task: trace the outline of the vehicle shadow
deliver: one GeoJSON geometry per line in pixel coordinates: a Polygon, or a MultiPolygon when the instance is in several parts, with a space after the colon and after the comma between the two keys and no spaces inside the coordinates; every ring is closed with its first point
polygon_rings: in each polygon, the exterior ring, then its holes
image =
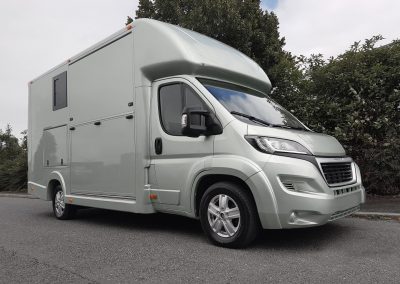
{"type": "Polygon", "coordinates": [[[190,235],[202,235],[202,231],[200,223],[198,220],[176,215],[159,213],[151,214],[139,214],[101,209],[93,208],[87,208],[78,210],[76,218],[80,222],[102,225],[103,226],[116,227],[122,229],[127,229],[139,231],[153,231],[179,233],[190,235]]]}
{"type": "MultiPolygon", "coordinates": [[[[80,223],[85,223],[136,231],[144,231],[168,233],[175,235],[179,234],[197,239],[205,239],[201,226],[199,221],[185,217],[176,215],[156,213],[157,214],[139,214],[99,209],[90,208],[78,210],[77,219],[80,223]]],[[[352,228],[341,221],[333,223],[329,223],[323,226],[297,229],[275,230],[262,230],[258,237],[251,246],[251,248],[303,250],[308,250],[319,249],[325,246],[331,246],[338,242],[344,241],[346,236],[352,228]]]]}

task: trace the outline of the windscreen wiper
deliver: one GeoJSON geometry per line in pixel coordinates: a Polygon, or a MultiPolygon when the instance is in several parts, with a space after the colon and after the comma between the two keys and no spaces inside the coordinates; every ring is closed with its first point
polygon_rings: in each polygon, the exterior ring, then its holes
{"type": "Polygon", "coordinates": [[[271,127],[275,127],[280,128],[291,129],[298,130],[309,131],[305,128],[299,127],[295,127],[286,125],[276,124],[270,124],[271,127]]]}
{"type": "Polygon", "coordinates": [[[247,114],[238,112],[236,111],[231,111],[230,113],[234,115],[236,115],[244,117],[252,121],[257,122],[266,126],[281,128],[292,129],[299,130],[308,131],[306,128],[289,126],[288,125],[276,124],[272,124],[267,122],[263,120],[247,114]]]}
{"type": "Polygon", "coordinates": [[[230,113],[234,115],[235,115],[239,116],[244,117],[252,121],[257,122],[266,126],[271,126],[271,124],[263,120],[247,114],[242,113],[235,111],[231,111],[230,113]]]}

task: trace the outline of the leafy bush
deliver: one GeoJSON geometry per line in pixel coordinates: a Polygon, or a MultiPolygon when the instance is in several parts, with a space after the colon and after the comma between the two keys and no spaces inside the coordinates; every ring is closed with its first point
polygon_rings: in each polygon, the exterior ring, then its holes
{"type": "Polygon", "coordinates": [[[27,188],[27,145],[26,132],[23,132],[24,136],[21,145],[18,143],[18,139],[12,135],[12,128],[8,125],[4,133],[0,128],[0,191],[18,191],[23,190],[27,188]]]}
{"type": "Polygon", "coordinates": [[[332,58],[325,62],[320,55],[307,58],[302,57],[299,62],[304,74],[304,80],[299,84],[300,95],[294,94],[285,100],[284,104],[314,130],[335,136],[344,146],[349,156],[353,157],[362,170],[363,180],[368,192],[378,194],[400,194],[400,99],[400,41],[394,41],[390,44],[380,47],[374,47],[382,36],[376,36],[361,43],[357,42],[346,52],[336,58],[332,58]]]}

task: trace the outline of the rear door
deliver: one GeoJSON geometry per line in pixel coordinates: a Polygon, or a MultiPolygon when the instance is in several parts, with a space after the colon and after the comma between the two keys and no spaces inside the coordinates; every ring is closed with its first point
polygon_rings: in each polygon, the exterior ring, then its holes
{"type": "Polygon", "coordinates": [[[126,114],[79,125],[71,132],[71,192],[75,194],[131,198],[135,197],[134,183],[135,163],[134,130],[133,115],[126,114]]]}
{"type": "Polygon", "coordinates": [[[152,201],[158,203],[174,205],[179,205],[183,195],[189,194],[184,190],[190,188],[193,177],[192,173],[201,170],[204,166],[204,160],[213,154],[213,136],[202,136],[195,138],[183,136],[181,132],[181,120],[182,112],[185,107],[197,107],[212,110],[211,106],[194,86],[189,82],[183,79],[171,79],[155,83],[152,90],[151,111],[152,115],[151,120],[151,137],[150,150],[151,156],[150,177],[150,181],[152,192],[157,194],[157,199],[152,201]]]}

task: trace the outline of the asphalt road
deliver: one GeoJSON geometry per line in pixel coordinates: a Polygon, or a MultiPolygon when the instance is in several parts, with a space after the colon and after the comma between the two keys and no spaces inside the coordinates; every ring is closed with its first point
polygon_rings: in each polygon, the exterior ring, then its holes
{"type": "Polygon", "coordinates": [[[255,282],[292,283],[400,283],[400,223],[393,221],[373,221],[355,218],[347,218],[318,228],[278,231],[265,231],[252,247],[242,250],[218,248],[208,243],[202,233],[200,224],[195,220],[169,215],[140,215],[94,209],[81,210],[75,220],[65,221],[56,220],[52,215],[50,203],[34,199],[0,197],[0,283],[48,283],[61,282],[65,283],[128,282],[175,283],[180,282],[251,283],[255,282]]]}
{"type": "Polygon", "coordinates": [[[367,195],[367,199],[365,203],[361,206],[361,210],[365,212],[372,212],[391,213],[395,213],[399,214],[400,212],[400,197],[393,197],[379,196],[367,195]]]}

